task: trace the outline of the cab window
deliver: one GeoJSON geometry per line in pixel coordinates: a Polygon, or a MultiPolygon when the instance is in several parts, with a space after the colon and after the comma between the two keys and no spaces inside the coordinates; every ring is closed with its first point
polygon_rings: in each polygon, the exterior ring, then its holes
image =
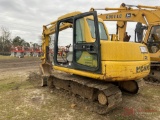
{"type": "Polygon", "coordinates": [[[153,26],[150,33],[148,41],[151,42],[160,42],[160,26],[158,24],[157,26],[153,26]]]}
{"type": "Polygon", "coordinates": [[[148,46],[148,49],[150,53],[155,53],[159,51],[160,47],[160,25],[156,25],[158,26],[153,26],[150,33],[147,46],[148,46]]]}
{"type": "MultiPolygon", "coordinates": [[[[104,23],[98,22],[99,31],[100,39],[103,40],[108,40],[108,38],[103,24],[104,23]]],[[[92,38],[96,39],[95,38],[95,32],[94,21],[89,19],[87,19],[87,20],[90,30],[92,38]]]]}

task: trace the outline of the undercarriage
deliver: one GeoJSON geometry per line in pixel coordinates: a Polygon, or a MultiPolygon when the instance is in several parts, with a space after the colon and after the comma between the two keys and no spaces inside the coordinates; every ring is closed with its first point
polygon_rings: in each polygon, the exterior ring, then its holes
{"type": "Polygon", "coordinates": [[[47,83],[48,87],[51,89],[55,88],[58,89],[62,89],[72,93],[72,94],[80,96],[82,98],[87,99],[90,105],[93,110],[91,110],[99,114],[105,114],[112,110],[118,106],[119,106],[122,101],[122,94],[121,90],[132,94],[136,94],[139,90],[141,85],[138,83],[140,83],[139,79],[138,81],[118,82],[120,83],[110,82],[106,82],[89,78],[66,73],[64,72],[54,70],[50,76],[49,77],[45,76],[43,76],[42,83],[47,83]]]}
{"type": "Polygon", "coordinates": [[[160,63],[158,62],[152,62],[151,65],[151,69],[150,74],[146,77],[143,79],[145,80],[147,84],[158,85],[160,85],[160,63]]]}

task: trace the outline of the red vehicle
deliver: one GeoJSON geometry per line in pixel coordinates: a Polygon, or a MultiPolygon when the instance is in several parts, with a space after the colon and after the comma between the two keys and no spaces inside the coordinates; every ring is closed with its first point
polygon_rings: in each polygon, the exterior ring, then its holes
{"type": "Polygon", "coordinates": [[[35,57],[41,57],[42,56],[42,52],[41,47],[36,47],[38,48],[34,48],[33,55],[35,57]]]}
{"type": "Polygon", "coordinates": [[[25,49],[25,55],[28,56],[33,56],[33,52],[34,52],[33,48],[28,47],[26,48],[25,49]]]}
{"type": "Polygon", "coordinates": [[[19,58],[23,58],[24,56],[24,48],[21,46],[15,46],[17,47],[12,47],[11,50],[11,56],[18,57],[19,58]]]}

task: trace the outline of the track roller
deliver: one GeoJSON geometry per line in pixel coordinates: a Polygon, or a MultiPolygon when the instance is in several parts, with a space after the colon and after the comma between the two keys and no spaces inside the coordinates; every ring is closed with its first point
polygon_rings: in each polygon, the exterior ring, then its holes
{"type": "Polygon", "coordinates": [[[106,105],[108,101],[107,96],[103,93],[105,92],[99,92],[98,95],[98,102],[102,105],[106,105]]]}
{"type": "Polygon", "coordinates": [[[137,94],[142,86],[143,86],[143,79],[141,79],[139,80],[126,81],[120,82],[118,83],[119,87],[121,90],[131,94],[137,94]]]}

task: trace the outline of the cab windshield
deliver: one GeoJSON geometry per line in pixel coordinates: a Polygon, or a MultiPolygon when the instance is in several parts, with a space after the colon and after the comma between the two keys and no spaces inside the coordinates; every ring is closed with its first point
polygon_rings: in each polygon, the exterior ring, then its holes
{"type": "Polygon", "coordinates": [[[159,51],[160,47],[160,25],[156,25],[158,26],[153,26],[151,29],[151,30],[148,40],[148,44],[147,44],[149,52],[151,53],[155,53],[159,51]]]}
{"type": "Polygon", "coordinates": [[[148,42],[160,42],[160,25],[156,25],[158,26],[153,26],[150,33],[149,37],[148,42]]]}

